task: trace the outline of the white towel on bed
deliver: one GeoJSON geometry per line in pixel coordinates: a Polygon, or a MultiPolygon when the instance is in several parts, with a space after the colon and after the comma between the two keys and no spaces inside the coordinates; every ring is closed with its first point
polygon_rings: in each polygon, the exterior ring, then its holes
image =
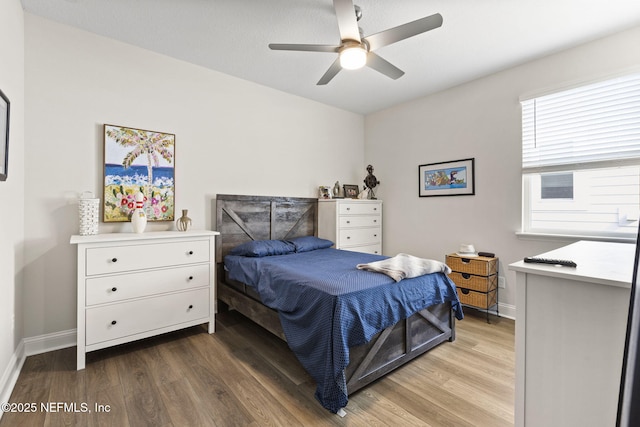
{"type": "Polygon", "coordinates": [[[388,275],[397,282],[405,278],[411,278],[432,273],[443,272],[447,274],[451,273],[451,269],[445,264],[441,262],[433,260],[420,258],[402,253],[400,253],[393,257],[379,261],[363,264],[358,264],[356,268],[364,270],[378,272],[388,275]]]}

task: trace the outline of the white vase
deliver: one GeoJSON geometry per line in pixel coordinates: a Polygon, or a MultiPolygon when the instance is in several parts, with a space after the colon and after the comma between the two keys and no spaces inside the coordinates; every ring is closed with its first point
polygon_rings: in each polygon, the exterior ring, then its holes
{"type": "Polygon", "coordinates": [[[147,221],[146,213],[143,208],[144,204],[144,197],[142,193],[137,193],[135,197],[136,207],[132,214],[131,218],[131,222],[134,233],[143,233],[146,227],[147,221]]]}
{"type": "Polygon", "coordinates": [[[93,192],[86,191],[81,194],[79,201],[79,235],[98,235],[99,213],[99,203],[100,199],[96,198],[93,198],[93,192]]]}

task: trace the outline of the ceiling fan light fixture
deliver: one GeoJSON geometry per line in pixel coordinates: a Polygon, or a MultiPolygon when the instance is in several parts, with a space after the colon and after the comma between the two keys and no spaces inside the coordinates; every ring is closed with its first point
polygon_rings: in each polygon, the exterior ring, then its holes
{"type": "Polygon", "coordinates": [[[334,60],[316,84],[322,86],[327,84],[343,69],[355,70],[366,66],[394,80],[401,77],[406,73],[376,54],[377,49],[440,27],[443,22],[442,16],[438,13],[403,24],[365,37],[363,31],[357,24],[362,16],[361,8],[353,4],[353,0],[332,0],[337,19],[340,41],[340,45],[294,44],[269,44],[269,48],[273,50],[281,50],[338,53],[339,58],[334,60]]]}
{"type": "Polygon", "coordinates": [[[344,69],[355,70],[363,67],[366,63],[367,57],[367,53],[366,49],[359,44],[354,44],[347,46],[340,51],[340,66],[344,69]]]}

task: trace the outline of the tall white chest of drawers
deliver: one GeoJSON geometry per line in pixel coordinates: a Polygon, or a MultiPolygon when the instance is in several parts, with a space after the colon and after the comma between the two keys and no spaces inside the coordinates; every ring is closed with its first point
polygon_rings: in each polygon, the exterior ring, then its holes
{"type": "Polygon", "coordinates": [[[77,370],[84,369],[86,353],[92,351],[208,322],[208,333],[215,332],[215,236],[220,233],[206,230],[181,232],[176,231],[136,233],[112,233],[87,236],[72,236],[70,242],[77,245],[77,370]]]}
{"type": "Polygon", "coordinates": [[[320,199],[318,205],[318,236],[333,241],[337,249],[341,249],[376,254],[382,254],[382,200],[356,199],[320,199]]]}

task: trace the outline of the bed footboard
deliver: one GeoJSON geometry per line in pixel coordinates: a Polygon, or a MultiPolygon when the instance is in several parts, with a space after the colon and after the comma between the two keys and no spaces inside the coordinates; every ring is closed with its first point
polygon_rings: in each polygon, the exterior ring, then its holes
{"type": "Polygon", "coordinates": [[[350,362],[345,371],[348,392],[352,393],[426,352],[445,341],[453,341],[455,337],[455,319],[449,302],[429,307],[409,317],[382,331],[366,344],[350,348],[350,362]]]}
{"type": "MultiPolygon", "coordinates": [[[[350,348],[350,362],[345,371],[348,393],[351,394],[445,341],[453,341],[455,337],[455,319],[449,302],[429,307],[413,315],[382,331],[366,344],[350,348]]],[[[236,288],[220,280],[218,284],[218,299],[227,304],[230,309],[234,309],[280,338],[286,341],[277,312],[265,306],[236,288]]]]}

